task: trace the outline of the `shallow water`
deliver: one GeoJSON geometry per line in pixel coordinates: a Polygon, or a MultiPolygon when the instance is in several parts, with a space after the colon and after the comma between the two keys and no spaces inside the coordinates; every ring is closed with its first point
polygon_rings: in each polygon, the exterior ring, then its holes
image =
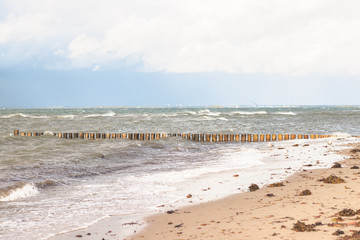
{"type": "Polygon", "coordinates": [[[121,139],[101,140],[69,140],[46,136],[29,138],[12,136],[12,130],[17,129],[24,131],[71,132],[161,132],[176,133],[180,132],[203,133],[249,133],[342,134],[359,135],[360,107],[285,107],[283,108],[131,108],[57,109],[0,109],[0,219],[2,223],[0,230],[0,238],[33,239],[43,239],[63,231],[79,228],[109,215],[122,215],[149,211],[155,208],[160,202],[167,203],[181,199],[186,190],[181,188],[181,183],[209,173],[222,173],[236,169],[241,174],[240,178],[248,178],[250,173],[264,176],[263,182],[270,181],[272,171],[281,171],[290,164],[294,164],[294,169],[302,164],[271,158],[273,162],[268,162],[269,156],[266,143],[205,143],[188,141],[180,138],[169,138],[156,141],[134,141],[121,139]]]}

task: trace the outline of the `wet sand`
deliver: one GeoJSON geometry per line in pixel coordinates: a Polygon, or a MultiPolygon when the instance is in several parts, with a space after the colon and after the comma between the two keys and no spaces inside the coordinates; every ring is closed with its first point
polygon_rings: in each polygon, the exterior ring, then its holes
{"type": "Polygon", "coordinates": [[[266,187],[256,191],[233,195],[226,198],[179,209],[175,209],[171,212],[152,216],[144,219],[149,225],[136,235],[126,238],[130,239],[167,239],[171,240],[178,239],[312,239],[340,239],[346,235],[350,236],[360,229],[360,214],[353,215],[360,207],[360,169],[350,169],[354,166],[360,166],[360,152],[350,151],[354,149],[360,149],[360,144],[353,144],[350,148],[339,153],[344,155],[344,161],[341,162],[342,168],[318,169],[313,171],[310,165],[306,171],[299,172],[283,182],[284,186],[276,187],[266,187]],[[344,183],[331,184],[319,180],[335,175],[343,179],[344,183]],[[308,229],[314,231],[297,232],[293,228],[298,221],[307,225],[300,226],[298,230],[308,229]],[[299,196],[303,190],[310,190],[311,195],[299,196]],[[342,216],[340,212],[345,209],[343,214],[352,216],[342,216]]]}

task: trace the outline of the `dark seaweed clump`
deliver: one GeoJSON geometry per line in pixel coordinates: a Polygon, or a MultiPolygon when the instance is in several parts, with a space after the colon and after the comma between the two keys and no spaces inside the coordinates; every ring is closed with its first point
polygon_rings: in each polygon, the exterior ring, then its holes
{"type": "Polygon", "coordinates": [[[358,166],[354,166],[349,169],[359,169],[359,167],[358,166]]]}
{"type": "Polygon", "coordinates": [[[354,231],[352,235],[350,236],[347,235],[343,237],[339,238],[339,240],[356,240],[360,239],[360,231],[354,231]]]}
{"type": "Polygon", "coordinates": [[[259,186],[256,184],[251,184],[249,187],[250,192],[252,192],[258,190],[259,190],[259,186]]]}
{"type": "Polygon", "coordinates": [[[309,190],[308,189],[304,190],[299,194],[301,196],[305,196],[310,195],[313,193],[309,190]]]}
{"type": "Polygon", "coordinates": [[[320,179],[320,181],[324,181],[322,182],[332,184],[344,183],[345,181],[345,180],[335,175],[330,175],[330,176],[326,178],[320,179]]]}
{"type": "Polygon", "coordinates": [[[269,187],[280,187],[284,186],[283,182],[277,182],[279,183],[274,183],[269,185],[269,187]]]}
{"type": "Polygon", "coordinates": [[[341,168],[342,167],[340,163],[337,162],[335,163],[334,164],[331,168],[341,168]]]}
{"type": "Polygon", "coordinates": [[[356,214],[356,212],[354,210],[350,209],[344,209],[339,212],[338,213],[339,216],[347,217],[351,216],[355,216],[356,214]]]}
{"type": "Polygon", "coordinates": [[[360,149],[359,148],[355,148],[351,150],[350,149],[350,153],[355,153],[360,152],[360,149]]]}
{"type": "Polygon", "coordinates": [[[295,223],[292,229],[293,230],[297,232],[307,232],[316,231],[315,228],[316,225],[314,224],[305,224],[304,222],[298,221],[296,222],[298,223],[295,223]]]}

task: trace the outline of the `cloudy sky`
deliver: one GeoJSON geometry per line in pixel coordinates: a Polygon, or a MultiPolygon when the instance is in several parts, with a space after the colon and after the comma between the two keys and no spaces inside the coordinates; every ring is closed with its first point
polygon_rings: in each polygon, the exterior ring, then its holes
{"type": "Polygon", "coordinates": [[[238,0],[133,0],[129,1],[117,0],[0,0],[0,107],[102,106],[176,106],[181,104],[186,106],[209,105],[250,105],[254,103],[265,105],[314,105],[335,104],[359,105],[360,73],[360,2],[353,0],[342,1],[326,0],[254,0],[250,1],[238,0]]]}

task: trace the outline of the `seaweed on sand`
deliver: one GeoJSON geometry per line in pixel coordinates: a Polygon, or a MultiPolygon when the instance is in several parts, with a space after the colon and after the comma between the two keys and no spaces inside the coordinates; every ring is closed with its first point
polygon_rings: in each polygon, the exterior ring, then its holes
{"type": "Polygon", "coordinates": [[[345,181],[345,180],[337,176],[332,174],[333,175],[328,176],[330,177],[320,179],[320,181],[324,181],[322,182],[332,184],[344,183],[345,181]]]}

